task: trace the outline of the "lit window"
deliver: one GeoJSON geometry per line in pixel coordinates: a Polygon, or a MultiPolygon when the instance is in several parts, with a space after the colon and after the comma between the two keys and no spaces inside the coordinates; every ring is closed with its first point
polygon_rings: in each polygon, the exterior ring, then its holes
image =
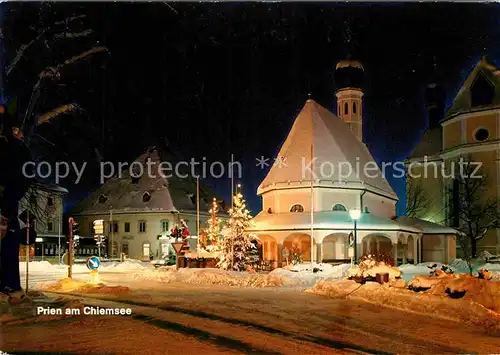
{"type": "Polygon", "coordinates": [[[145,233],[146,231],[146,221],[139,221],[139,233],[145,233]]]}
{"type": "Polygon", "coordinates": [[[346,211],[346,207],[344,205],[340,204],[335,204],[332,209],[332,211],[346,211]]]}
{"type": "Polygon", "coordinates": [[[303,206],[299,204],[297,204],[293,205],[290,209],[290,212],[304,212],[304,208],[303,206]]]}
{"type": "Polygon", "coordinates": [[[145,257],[149,257],[150,255],[151,250],[150,245],[149,243],[144,243],[143,246],[143,256],[145,257]]]}
{"type": "Polygon", "coordinates": [[[477,141],[481,142],[487,140],[489,137],[489,131],[485,128],[478,128],[474,133],[474,139],[477,141]]]}

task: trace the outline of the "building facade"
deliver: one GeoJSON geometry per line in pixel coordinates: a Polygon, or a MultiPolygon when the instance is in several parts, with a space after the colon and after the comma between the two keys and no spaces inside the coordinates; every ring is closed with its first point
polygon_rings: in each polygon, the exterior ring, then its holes
{"type": "MultiPolygon", "coordinates": [[[[117,176],[110,179],[88,197],[80,202],[72,211],[72,215],[80,226],[80,233],[83,238],[92,238],[93,221],[102,219],[104,223],[104,234],[106,239],[108,257],[119,257],[121,252],[130,258],[144,260],[161,257],[174,252],[166,238],[175,224],[180,224],[181,219],[185,221],[192,236],[197,236],[197,184],[195,179],[189,176],[189,172],[179,172],[178,176],[167,177],[167,174],[160,171],[162,163],[167,162],[173,165],[179,160],[164,149],[155,147],[150,149],[135,160],[130,166],[146,166],[149,160],[152,167],[151,172],[141,174],[128,170],[122,172],[117,176]]],[[[215,193],[200,182],[199,215],[200,229],[205,228],[209,209],[215,193]]],[[[197,240],[191,237],[190,242],[190,249],[196,248],[197,240]]]]}
{"type": "MultiPolygon", "coordinates": [[[[407,165],[411,164],[414,173],[408,186],[421,186],[429,201],[427,210],[416,217],[445,224],[459,229],[463,224],[459,211],[454,207],[453,196],[459,197],[458,185],[453,175],[456,164],[461,160],[480,164],[479,174],[484,177],[484,185],[475,197],[484,203],[489,200],[500,199],[500,70],[491,64],[483,57],[475,66],[454,99],[450,108],[441,118],[437,124],[430,124],[429,128],[407,161],[407,165]]],[[[490,228],[484,237],[477,242],[477,253],[485,251],[494,254],[500,254],[500,228],[490,228]]]]}

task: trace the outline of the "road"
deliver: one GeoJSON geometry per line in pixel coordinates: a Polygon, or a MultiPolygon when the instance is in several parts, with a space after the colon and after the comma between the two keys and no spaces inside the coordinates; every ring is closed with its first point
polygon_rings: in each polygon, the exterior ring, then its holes
{"type": "MultiPolygon", "coordinates": [[[[12,353],[139,354],[240,354],[421,354],[496,353],[500,347],[500,338],[487,335],[483,330],[446,320],[372,305],[360,301],[332,299],[302,292],[293,288],[267,288],[263,289],[196,286],[183,283],[160,284],[148,281],[134,281],[127,284],[133,291],[123,295],[88,294],[71,296],[89,306],[132,309],[132,316],[83,316],[67,318],[48,316],[2,326],[3,343],[0,349],[12,353]]],[[[117,281],[120,275],[103,276],[117,281]]]]}

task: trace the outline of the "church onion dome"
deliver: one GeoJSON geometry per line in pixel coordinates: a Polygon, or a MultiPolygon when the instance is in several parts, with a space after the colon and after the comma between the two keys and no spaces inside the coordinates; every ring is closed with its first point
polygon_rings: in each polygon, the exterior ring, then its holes
{"type": "Polygon", "coordinates": [[[357,88],[362,89],[364,88],[365,78],[364,68],[360,61],[351,59],[346,59],[338,62],[335,68],[335,75],[336,89],[339,90],[346,88],[357,88]]]}
{"type": "Polygon", "coordinates": [[[349,67],[361,69],[363,72],[364,70],[364,68],[360,61],[347,59],[346,60],[342,60],[338,62],[335,69],[337,70],[343,68],[347,68],[349,67]]]}

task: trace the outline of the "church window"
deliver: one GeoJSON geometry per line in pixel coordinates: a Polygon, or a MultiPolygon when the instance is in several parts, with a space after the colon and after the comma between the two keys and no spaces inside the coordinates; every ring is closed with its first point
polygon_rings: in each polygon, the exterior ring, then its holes
{"type": "Polygon", "coordinates": [[[304,208],[303,206],[299,204],[297,204],[293,205],[290,209],[290,212],[304,212],[304,208]]]}
{"type": "Polygon", "coordinates": [[[151,199],[151,195],[147,192],[146,191],[143,195],[142,200],[143,198],[143,202],[149,202],[151,199]]]}
{"type": "Polygon", "coordinates": [[[356,102],[353,102],[352,110],[353,114],[356,114],[357,110],[356,106],[356,102]]]}
{"type": "Polygon", "coordinates": [[[346,211],[346,207],[344,205],[340,204],[335,204],[332,209],[332,211],[346,211]]]}
{"type": "Polygon", "coordinates": [[[347,115],[348,113],[348,105],[347,101],[344,105],[344,114],[347,115]]]}
{"type": "Polygon", "coordinates": [[[493,101],[495,90],[491,83],[486,78],[483,74],[479,74],[478,76],[472,85],[470,90],[471,102],[471,106],[474,107],[488,105],[492,105],[493,101]]]}
{"type": "Polygon", "coordinates": [[[101,205],[102,204],[106,203],[107,199],[108,199],[107,196],[106,196],[103,194],[102,193],[99,197],[98,201],[101,205]]]}
{"type": "Polygon", "coordinates": [[[489,137],[489,131],[485,128],[478,128],[474,133],[474,139],[477,141],[481,142],[487,140],[489,137]]]}

